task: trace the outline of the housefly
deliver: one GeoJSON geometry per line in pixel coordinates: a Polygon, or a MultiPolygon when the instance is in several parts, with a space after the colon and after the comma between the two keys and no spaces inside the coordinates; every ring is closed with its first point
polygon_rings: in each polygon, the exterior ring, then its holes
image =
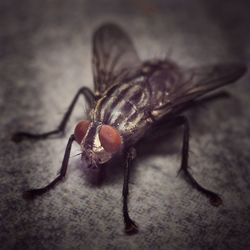
{"type": "Polygon", "coordinates": [[[185,174],[187,180],[199,191],[209,198],[212,205],[217,206],[223,203],[219,195],[201,186],[190,173],[188,167],[189,135],[189,123],[186,117],[180,113],[203,95],[218,88],[238,80],[246,71],[246,66],[239,63],[230,63],[191,68],[184,68],[167,59],[141,61],[128,35],[118,26],[112,23],[103,25],[97,29],[93,36],[93,59],[94,93],[87,87],[81,87],[75,96],[57,129],[41,134],[36,134],[25,132],[18,132],[13,135],[13,141],[18,142],[24,139],[45,139],[55,134],[63,133],[78,99],[82,95],[86,98],[88,105],[88,117],[78,122],[73,133],[69,138],[59,174],[52,182],[41,188],[28,190],[25,194],[29,197],[35,197],[44,193],[52,188],[65,177],[68,165],[72,143],[77,142],[81,148],[81,158],[89,168],[102,168],[103,164],[110,161],[116,154],[124,157],[123,206],[123,214],[126,234],[138,232],[137,224],[130,218],[128,210],[129,172],[132,161],[135,157],[135,146],[138,141],[148,134],[153,133],[157,125],[167,128],[183,126],[183,134],[182,158],[180,170],[185,174]]]}

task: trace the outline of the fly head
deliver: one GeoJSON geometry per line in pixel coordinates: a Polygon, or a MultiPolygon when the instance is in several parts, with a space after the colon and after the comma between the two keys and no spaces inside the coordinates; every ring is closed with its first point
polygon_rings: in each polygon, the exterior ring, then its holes
{"type": "Polygon", "coordinates": [[[107,162],[112,158],[112,156],[120,150],[122,145],[122,140],[120,135],[116,128],[109,125],[102,124],[101,122],[93,122],[85,120],[81,120],[76,126],[74,133],[76,140],[80,145],[82,150],[82,160],[86,162],[87,166],[94,169],[107,162]]]}

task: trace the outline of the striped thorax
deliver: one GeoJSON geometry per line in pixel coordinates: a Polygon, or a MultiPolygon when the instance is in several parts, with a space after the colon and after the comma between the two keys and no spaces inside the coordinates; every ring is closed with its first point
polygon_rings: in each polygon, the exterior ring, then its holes
{"type": "Polygon", "coordinates": [[[151,94],[147,84],[140,81],[134,81],[111,87],[98,102],[93,112],[93,120],[102,122],[104,124],[108,124],[116,128],[124,139],[126,143],[133,143],[139,139],[144,133],[147,127],[151,125],[148,119],[148,115],[150,108],[150,100],[151,94]]]}

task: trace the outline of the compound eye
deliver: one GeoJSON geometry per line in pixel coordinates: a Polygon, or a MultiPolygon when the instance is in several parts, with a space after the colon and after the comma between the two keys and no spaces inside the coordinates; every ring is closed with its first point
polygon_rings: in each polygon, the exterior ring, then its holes
{"type": "Polygon", "coordinates": [[[111,126],[107,125],[102,125],[99,132],[99,138],[102,146],[105,150],[106,151],[110,153],[114,153],[118,151],[121,145],[121,138],[119,133],[116,129],[111,126]]]}
{"type": "Polygon", "coordinates": [[[78,143],[81,144],[82,141],[85,136],[89,126],[90,122],[91,121],[85,120],[83,120],[79,122],[78,123],[75,128],[74,133],[75,138],[78,143]]]}

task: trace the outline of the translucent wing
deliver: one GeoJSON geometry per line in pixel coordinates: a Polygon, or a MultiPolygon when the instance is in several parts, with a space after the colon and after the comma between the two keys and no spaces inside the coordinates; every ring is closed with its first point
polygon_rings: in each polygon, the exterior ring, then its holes
{"type": "MultiPolygon", "coordinates": [[[[234,63],[230,64],[221,64],[208,66],[197,68],[182,70],[177,68],[176,66],[168,71],[168,76],[172,74],[171,82],[168,80],[163,83],[163,85],[168,87],[164,89],[165,93],[164,99],[158,100],[159,106],[155,105],[155,107],[152,113],[155,117],[159,119],[167,115],[171,114],[175,114],[179,112],[185,108],[188,104],[203,95],[211,91],[226,85],[234,82],[244,75],[247,69],[245,65],[234,63]]],[[[155,86],[156,82],[153,74],[149,79],[151,86],[155,86]]],[[[161,73],[158,72],[157,76],[164,76],[164,72],[166,75],[166,70],[162,69],[161,73]]],[[[159,77],[157,83],[158,85],[160,81],[159,77]]]]}
{"type": "Polygon", "coordinates": [[[95,91],[101,94],[109,87],[115,83],[121,81],[125,78],[130,77],[133,72],[133,67],[141,63],[139,58],[136,52],[132,42],[126,33],[118,26],[114,24],[105,24],[95,31],[93,38],[93,68],[95,91]]]}

